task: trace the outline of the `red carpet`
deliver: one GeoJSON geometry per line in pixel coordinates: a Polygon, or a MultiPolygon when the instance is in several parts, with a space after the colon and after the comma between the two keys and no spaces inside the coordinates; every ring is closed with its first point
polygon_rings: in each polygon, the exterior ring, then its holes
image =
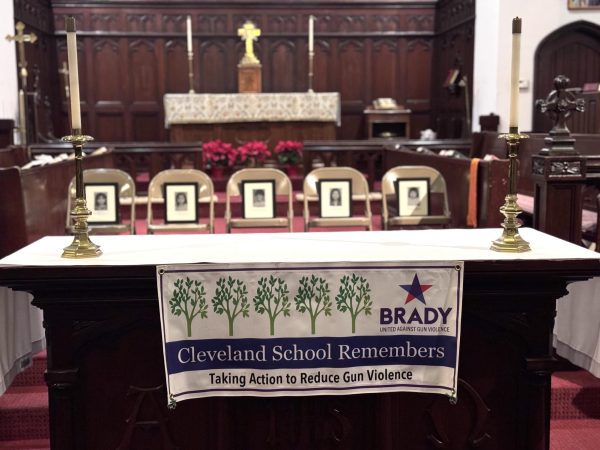
{"type": "MultiPolygon", "coordinates": [[[[580,371],[558,372],[552,377],[552,410],[551,433],[551,450],[600,450],[600,380],[582,370],[580,371]]],[[[48,403],[47,390],[42,381],[46,363],[46,353],[42,352],[34,357],[33,366],[18,376],[9,390],[0,399],[0,449],[49,449],[48,403]]]]}

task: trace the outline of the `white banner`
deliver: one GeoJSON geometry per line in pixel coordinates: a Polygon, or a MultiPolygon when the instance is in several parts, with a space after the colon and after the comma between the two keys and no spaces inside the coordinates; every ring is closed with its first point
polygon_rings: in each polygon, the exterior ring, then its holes
{"type": "Polygon", "coordinates": [[[347,263],[231,265],[214,264],[157,266],[157,277],[168,395],[171,403],[192,398],[212,396],[299,396],[404,391],[438,393],[454,396],[457,388],[463,270],[463,262],[452,261],[440,263],[347,263]]]}

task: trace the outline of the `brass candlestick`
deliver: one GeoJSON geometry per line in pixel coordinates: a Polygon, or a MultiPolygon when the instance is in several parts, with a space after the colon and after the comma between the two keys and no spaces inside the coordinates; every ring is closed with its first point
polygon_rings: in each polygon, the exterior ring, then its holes
{"type": "Polygon", "coordinates": [[[308,78],[308,92],[314,92],[313,89],[314,65],[314,51],[309,51],[308,78]]]}
{"type": "Polygon", "coordinates": [[[73,221],[73,232],[74,238],[72,243],[64,249],[62,257],[69,258],[82,258],[97,257],[103,254],[99,246],[95,244],[90,240],[87,220],[91,212],[88,210],[83,185],[83,171],[82,167],[83,151],[84,144],[89,141],[93,141],[92,136],[82,135],[80,129],[73,129],[71,135],[63,137],[62,141],[72,143],[75,153],[75,164],[76,172],[75,176],[76,184],[76,198],[71,212],[71,216],[73,221]]]}
{"type": "Polygon", "coordinates": [[[517,182],[518,162],[517,157],[520,141],[530,136],[519,133],[517,127],[511,128],[508,134],[504,134],[498,137],[506,140],[508,159],[509,157],[509,174],[508,193],[505,199],[505,203],[499,210],[506,217],[502,223],[503,231],[502,236],[492,243],[491,249],[495,251],[506,252],[523,252],[530,251],[529,243],[523,239],[518,232],[520,225],[517,220],[517,217],[522,211],[517,202],[517,191],[516,193],[517,182]]]}
{"type": "Polygon", "coordinates": [[[190,87],[189,92],[191,94],[195,93],[195,91],[193,87],[194,85],[193,63],[193,52],[191,51],[189,52],[188,53],[188,71],[189,83],[190,87]]]}

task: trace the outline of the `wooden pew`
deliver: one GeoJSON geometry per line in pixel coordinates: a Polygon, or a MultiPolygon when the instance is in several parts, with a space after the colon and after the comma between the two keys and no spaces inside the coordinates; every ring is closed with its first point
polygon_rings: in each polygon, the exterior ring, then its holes
{"type": "Polygon", "coordinates": [[[12,253],[26,245],[30,242],[28,239],[25,221],[25,209],[22,191],[21,178],[21,170],[17,167],[0,168],[0,258],[12,253]]]}
{"type": "MultiPolygon", "coordinates": [[[[447,183],[450,210],[452,215],[451,228],[461,228],[467,226],[467,221],[471,159],[461,159],[444,157],[434,154],[419,153],[411,150],[388,148],[385,153],[385,166],[386,170],[399,165],[422,165],[436,168],[442,175],[447,183]]],[[[500,160],[486,161],[480,160],[478,167],[477,194],[477,227],[498,227],[504,218],[499,211],[499,207],[503,204],[507,189],[508,160],[500,160]]]]}
{"type": "Polygon", "coordinates": [[[0,167],[24,166],[29,160],[29,157],[27,148],[19,146],[10,146],[6,148],[0,148],[0,167]]]}
{"type": "MultiPolygon", "coordinates": [[[[50,164],[24,169],[18,167],[0,168],[0,237],[0,257],[9,254],[30,243],[42,237],[49,235],[63,235],[65,223],[68,185],[74,175],[75,167],[73,159],[50,164]]],[[[88,156],[84,160],[84,168],[110,168],[114,166],[112,153],[108,152],[103,154],[88,156]]]]}
{"type": "Polygon", "coordinates": [[[371,191],[374,187],[374,183],[382,178],[384,171],[384,152],[386,147],[400,146],[411,149],[415,149],[419,147],[425,147],[436,153],[443,149],[454,149],[467,155],[471,147],[470,140],[455,139],[430,141],[403,139],[384,140],[380,139],[372,139],[370,140],[340,140],[336,141],[318,140],[309,140],[304,142],[304,152],[303,157],[304,171],[305,175],[312,170],[315,160],[319,161],[325,166],[347,166],[358,168],[366,175],[371,191]]]}
{"type": "MultiPolygon", "coordinates": [[[[201,147],[201,142],[187,143],[155,142],[112,142],[108,143],[92,142],[83,149],[88,153],[100,147],[105,147],[113,152],[114,158],[114,167],[129,173],[137,183],[136,190],[139,194],[145,192],[147,182],[159,172],[165,169],[191,167],[202,170],[203,166],[201,147]]],[[[44,144],[36,144],[29,146],[32,156],[43,154],[56,155],[62,153],[72,153],[72,145],[63,143],[48,143],[44,144]]]]}

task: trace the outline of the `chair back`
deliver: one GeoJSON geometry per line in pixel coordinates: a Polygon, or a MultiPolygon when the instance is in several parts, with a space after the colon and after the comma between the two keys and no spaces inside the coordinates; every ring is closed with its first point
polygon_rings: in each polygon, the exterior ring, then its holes
{"type": "MultiPolygon", "coordinates": [[[[131,234],[135,234],[135,193],[136,195],[135,183],[131,176],[127,173],[118,169],[88,169],[83,171],[83,179],[84,185],[87,183],[97,183],[118,184],[118,189],[119,205],[128,205],[130,208],[130,224],[123,223],[102,225],[98,224],[89,226],[90,232],[98,234],[120,233],[126,231],[131,234]]],[[[67,201],[66,225],[65,228],[70,234],[72,226],[71,212],[73,201],[76,196],[76,187],[75,176],[69,183],[67,201]]]]}
{"type": "Polygon", "coordinates": [[[372,229],[371,220],[372,216],[370,202],[370,194],[367,180],[363,174],[354,168],[348,167],[321,167],[313,170],[306,175],[303,184],[303,204],[305,230],[308,230],[311,225],[318,226],[351,226],[364,225],[370,230],[372,229]],[[309,206],[309,201],[318,201],[318,181],[326,179],[350,179],[352,184],[352,200],[364,200],[364,215],[347,218],[334,218],[330,219],[322,218],[318,220],[311,220],[309,206]]]}
{"type": "Polygon", "coordinates": [[[231,175],[226,186],[226,205],[225,218],[228,232],[234,227],[270,227],[287,226],[290,232],[293,230],[293,191],[292,184],[288,176],[280,170],[272,168],[246,168],[238,171],[231,175]],[[242,196],[241,188],[243,181],[261,181],[264,180],[273,180],[275,183],[275,196],[286,196],[287,206],[287,214],[284,222],[281,218],[276,217],[272,219],[249,219],[237,218],[233,221],[231,203],[231,198],[234,197],[242,196]]]}
{"type": "Polygon", "coordinates": [[[214,186],[212,180],[205,172],[195,169],[168,169],[157,173],[151,180],[148,187],[147,220],[148,233],[164,230],[179,231],[200,231],[207,230],[212,234],[214,231],[214,186]],[[164,203],[164,184],[169,182],[178,183],[196,183],[198,187],[198,203],[209,204],[209,211],[208,224],[158,224],[154,223],[152,205],[157,203],[161,204],[164,203]]]}
{"type": "Polygon", "coordinates": [[[382,218],[384,229],[387,229],[390,223],[390,215],[388,205],[390,198],[396,199],[396,188],[395,183],[397,179],[427,179],[429,183],[429,190],[430,194],[437,194],[441,195],[442,201],[442,210],[441,214],[433,215],[428,220],[425,218],[421,219],[414,217],[394,217],[395,221],[399,224],[411,225],[428,224],[447,224],[450,220],[450,211],[448,201],[447,187],[445,179],[439,171],[431,167],[425,166],[397,166],[390,169],[384,174],[381,185],[382,193],[382,218]]]}

